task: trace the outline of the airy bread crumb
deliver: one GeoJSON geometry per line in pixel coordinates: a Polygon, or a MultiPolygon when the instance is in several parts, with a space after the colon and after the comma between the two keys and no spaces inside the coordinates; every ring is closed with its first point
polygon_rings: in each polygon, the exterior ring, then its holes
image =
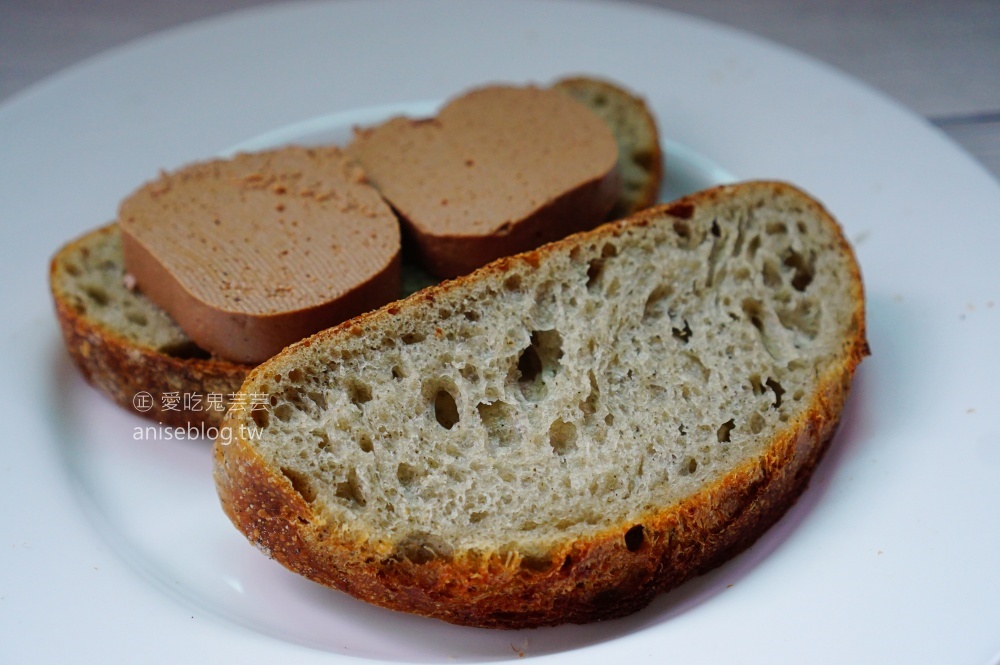
{"type": "Polygon", "coordinates": [[[854,259],[836,224],[815,201],[785,184],[749,183],[714,190],[489,266],[469,276],[428,290],[297,344],[255,370],[242,390],[269,395],[269,403],[252,412],[230,412],[227,422],[249,435],[217,444],[217,481],[224,506],[237,526],[294,570],[381,604],[475,625],[523,626],[617,616],[754,539],[794,500],[835,427],[855,366],[866,352],[861,282],[854,259]],[[645,581],[618,602],[598,602],[596,594],[618,588],[634,572],[645,581]],[[520,571],[499,586],[488,583],[497,566],[520,571]],[[441,575],[477,590],[442,589],[441,575]],[[694,552],[683,562],[661,558],[680,548],[694,552]],[[564,587],[575,574],[586,578],[579,589],[564,587]]]}

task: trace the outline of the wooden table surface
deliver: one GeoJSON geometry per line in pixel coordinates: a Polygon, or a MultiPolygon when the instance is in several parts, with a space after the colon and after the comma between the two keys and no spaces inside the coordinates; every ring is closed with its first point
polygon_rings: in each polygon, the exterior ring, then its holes
{"type": "MultiPolygon", "coordinates": [[[[947,133],[1000,179],[1000,0],[806,0],[631,0],[695,15],[751,32],[818,58],[872,85],[920,114],[947,133]]],[[[115,46],[170,27],[249,6],[266,3],[262,0],[99,0],[84,3],[67,0],[0,0],[0,102],[63,68],[115,46]]]]}

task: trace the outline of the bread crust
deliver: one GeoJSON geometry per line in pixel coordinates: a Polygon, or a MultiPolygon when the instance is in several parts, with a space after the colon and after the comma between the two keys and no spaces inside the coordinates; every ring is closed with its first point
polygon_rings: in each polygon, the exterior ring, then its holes
{"type": "MultiPolygon", "coordinates": [[[[619,524],[594,535],[562,543],[544,560],[526,560],[515,554],[454,552],[432,557],[407,557],[389,542],[345,536],[309,506],[287,478],[270,470],[239,430],[248,415],[234,410],[226,418],[236,437],[229,442],[217,441],[214,450],[214,472],[222,507],[234,524],[257,546],[286,567],[316,581],[383,607],[425,615],[464,625],[509,629],[603,620],[626,615],[648,604],[655,596],[721,564],[750,545],[786,512],[806,487],[811,474],[834,436],[856,366],[869,352],[866,340],[863,288],[856,260],[848,279],[854,299],[853,323],[839,362],[822,375],[806,409],[779,432],[760,455],[748,459],[713,484],[692,495],[643,516],[640,520],[619,524]]],[[[692,209],[728,195],[731,186],[722,186],[523,254],[495,262],[474,274],[429,289],[403,301],[355,319],[291,347],[249,376],[244,390],[319,338],[351,333],[432,301],[436,295],[491,273],[505,273],[515,261],[536,265],[555,247],[573,246],[618,233],[628,226],[644,226],[665,215],[687,220],[692,209]]],[[[839,239],[842,251],[854,255],[835,222],[819,204],[805,198],[839,239]]],[[[783,182],[755,183],[762,196],[798,191],[783,182]]]]}
{"type": "Polygon", "coordinates": [[[134,342],[78,310],[59,286],[66,269],[62,259],[80,250],[86,240],[96,235],[104,236],[118,232],[115,224],[110,224],[87,234],[63,247],[51,260],[49,277],[56,315],[67,351],[88,382],[125,409],[144,417],[172,426],[216,427],[221,424],[225,410],[205,407],[207,394],[221,394],[226,405],[248,374],[251,367],[216,358],[178,358],[134,342]],[[183,400],[174,407],[173,400],[163,400],[166,393],[195,395],[201,398],[198,409],[185,408],[183,400]],[[136,407],[135,395],[143,391],[152,397],[150,409],[144,410],[136,407]]]}

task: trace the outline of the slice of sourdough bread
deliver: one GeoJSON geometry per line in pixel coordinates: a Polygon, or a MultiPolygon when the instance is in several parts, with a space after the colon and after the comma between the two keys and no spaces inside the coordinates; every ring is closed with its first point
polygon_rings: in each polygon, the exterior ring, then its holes
{"type": "Polygon", "coordinates": [[[50,263],[50,287],[66,348],[88,381],[126,409],[171,425],[218,425],[231,398],[245,379],[250,367],[213,357],[198,347],[168,315],[136,289],[127,286],[118,224],[110,224],[72,241],[59,250],[50,263]],[[136,398],[139,393],[148,393],[150,399],[136,398]]]}
{"type": "Polygon", "coordinates": [[[241,391],[269,397],[253,409],[230,409],[225,422],[234,435],[215,444],[215,478],[224,511],[251,542],[293,571],[376,604],[467,625],[512,628],[607,619],[638,610],[661,592],[715,566],[747,547],[797,499],[835,430],[858,362],[867,354],[862,283],[856,261],[835,220],[810,196],[784,183],[754,182],[712,189],[490,265],[301,341],[252,371],[241,391]]]}
{"type": "Polygon", "coordinates": [[[568,94],[585,105],[609,125],[618,145],[618,170],[622,180],[622,189],[617,202],[609,213],[607,219],[614,220],[631,214],[654,204],[658,200],[663,174],[663,155],[656,122],[643,99],[620,86],[608,81],[584,76],[577,76],[558,80],[552,87],[568,94]]]}

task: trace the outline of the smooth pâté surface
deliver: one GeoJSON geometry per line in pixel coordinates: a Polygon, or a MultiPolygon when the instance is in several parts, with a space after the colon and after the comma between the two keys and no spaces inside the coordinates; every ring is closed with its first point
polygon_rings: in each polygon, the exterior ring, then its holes
{"type": "Polygon", "coordinates": [[[762,533],[797,498],[836,427],[855,367],[865,354],[863,286],[851,251],[835,223],[816,201],[786,184],[751,183],[715,189],[492,265],[299,343],[254,371],[243,390],[271,395],[267,407],[228,414],[235,431],[256,431],[216,445],[216,478],[225,510],[249,538],[291,569],[376,603],[461,623],[508,627],[591,620],[632,611],[661,591],[733,555],[762,533]]]}
{"type": "Polygon", "coordinates": [[[260,362],[294,341],[396,298],[399,286],[400,236],[396,217],[374,189],[365,183],[362,174],[334,147],[308,149],[289,147],[190,165],[149,182],[122,202],[119,214],[126,268],[149,299],[165,310],[198,345],[214,354],[239,362],[260,362]]]}
{"type": "Polygon", "coordinates": [[[619,196],[621,183],[616,167],[618,148],[609,126],[583,104],[558,91],[533,87],[497,86],[474,89],[448,102],[434,119],[394,118],[378,126],[358,131],[346,151],[358,160],[370,180],[407,223],[428,270],[449,278],[473,270],[490,260],[521,251],[601,223],[619,196]]]}

